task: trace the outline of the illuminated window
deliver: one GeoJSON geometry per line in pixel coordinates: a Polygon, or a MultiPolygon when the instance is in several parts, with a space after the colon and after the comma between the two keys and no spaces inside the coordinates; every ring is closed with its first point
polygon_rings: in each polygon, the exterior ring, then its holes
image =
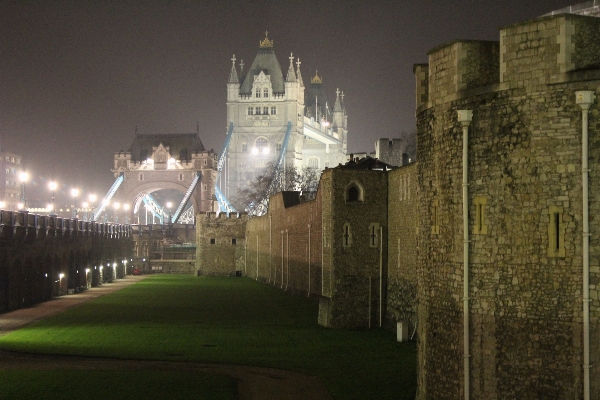
{"type": "Polygon", "coordinates": [[[267,139],[263,137],[260,137],[256,139],[255,145],[257,149],[261,150],[264,148],[268,147],[268,141],[267,139]]]}

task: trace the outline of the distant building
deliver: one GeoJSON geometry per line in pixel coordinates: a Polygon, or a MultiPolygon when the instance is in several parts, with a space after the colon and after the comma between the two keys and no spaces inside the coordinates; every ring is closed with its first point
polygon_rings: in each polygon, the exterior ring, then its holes
{"type": "Polygon", "coordinates": [[[21,202],[21,183],[19,179],[19,175],[22,170],[22,159],[21,155],[4,151],[0,151],[0,156],[1,164],[0,173],[2,177],[0,187],[0,201],[4,201],[4,206],[0,207],[1,208],[7,210],[18,210],[21,202]]]}

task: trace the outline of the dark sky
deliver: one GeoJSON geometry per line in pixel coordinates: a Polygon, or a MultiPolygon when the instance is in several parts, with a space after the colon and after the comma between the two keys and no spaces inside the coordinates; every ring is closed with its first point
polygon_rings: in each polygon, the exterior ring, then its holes
{"type": "Polygon", "coordinates": [[[318,71],[330,99],[334,100],[336,87],[344,91],[349,126],[348,152],[371,151],[376,138],[397,136],[399,131],[414,131],[414,89],[413,64],[427,62],[427,50],[454,39],[498,40],[500,26],[529,19],[574,3],[567,0],[520,0],[300,1],[63,1],[0,0],[0,129],[2,149],[21,154],[34,182],[28,184],[29,202],[37,198],[45,204],[47,179],[56,179],[65,193],[72,185],[104,196],[113,181],[111,169],[114,151],[127,150],[133,139],[136,125],[140,133],[171,133],[194,132],[199,121],[201,139],[207,149],[221,150],[226,128],[226,85],[233,53],[249,67],[256,53],[267,29],[284,72],[288,69],[290,52],[299,57],[305,84],[318,71]]]}

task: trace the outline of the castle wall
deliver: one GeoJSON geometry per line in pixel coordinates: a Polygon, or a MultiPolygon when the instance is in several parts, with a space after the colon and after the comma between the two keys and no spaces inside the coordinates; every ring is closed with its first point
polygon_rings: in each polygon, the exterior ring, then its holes
{"type": "MultiPolygon", "coordinates": [[[[493,60],[481,59],[482,53],[463,53],[459,42],[434,49],[429,56],[429,97],[417,112],[418,160],[418,278],[419,388],[417,398],[455,399],[463,396],[463,324],[462,129],[457,119],[457,110],[473,110],[473,120],[469,129],[469,183],[470,281],[470,389],[472,398],[498,399],[519,398],[580,398],[582,394],[582,255],[581,108],[575,104],[575,90],[595,90],[600,84],[600,75],[593,71],[600,56],[592,43],[600,33],[600,20],[570,15],[562,15],[512,25],[500,31],[500,84],[488,78],[477,80],[459,67],[480,65],[480,76],[492,76],[497,69],[493,60]]],[[[596,282],[600,280],[598,227],[592,223],[590,249],[591,283],[592,364],[599,362],[600,337],[596,282]]],[[[600,210],[599,164],[600,148],[596,133],[600,127],[598,105],[593,105],[590,114],[590,215],[592,219],[600,210]]],[[[598,398],[600,379],[592,373],[592,393],[598,398]]],[[[417,81],[425,79],[422,70],[417,81]]]]}
{"type": "Polygon", "coordinates": [[[237,271],[242,271],[244,263],[245,235],[246,224],[248,220],[247,214],[243,213],[236,214],[216,213],[209,212],[204,214],[198,214],[196,218],[196,266],[198,275],[219,276],[235,276],[237,271]]]}
{"type": "Polygon", "coordinates": [[[416,310],[417,272],[416,264],[417,258],[417,223],[418,219],[417,208],[417,164],[413,163],[388,173],[388,263],[386,311],[384,324],[387,329],[396,329],[396,323],[401,322],[408,325],[408,329],[410,333],[414,332],[417,323],[416,310]]]}
{"type": "Polygon", "coordinates": [[[321,294],[321,257],[322,253],[321,204],[320,190],[315,199],[291,206],[285,207],[284,195],[294,195],[295,193],[279,193],[271,197],[267,215],[250,219],[247,226],[247,276],[264,282],[299,295],[313,296],[321,294]]]}

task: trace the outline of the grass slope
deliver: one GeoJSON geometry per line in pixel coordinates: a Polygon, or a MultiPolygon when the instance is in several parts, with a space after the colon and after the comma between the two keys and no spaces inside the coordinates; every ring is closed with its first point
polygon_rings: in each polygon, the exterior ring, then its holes
{"type": "Polygon", "coordinates": [[[398,399],[413,398],[416,386],[416,359],[414,343],[397,343],[393,334],[382,330],[337,330],[321,328],[316,322],[318,307],[314,301],[289,295],[278,289],[243,278],[218,278],[179,276],[153,276],[113,294],[103,297],[0,338],[0,347],[8,350],[135,359],[175,360],[254,365],[302,371],[320,377],[336,398],[346,399],[357,398],[398,399]]]}

